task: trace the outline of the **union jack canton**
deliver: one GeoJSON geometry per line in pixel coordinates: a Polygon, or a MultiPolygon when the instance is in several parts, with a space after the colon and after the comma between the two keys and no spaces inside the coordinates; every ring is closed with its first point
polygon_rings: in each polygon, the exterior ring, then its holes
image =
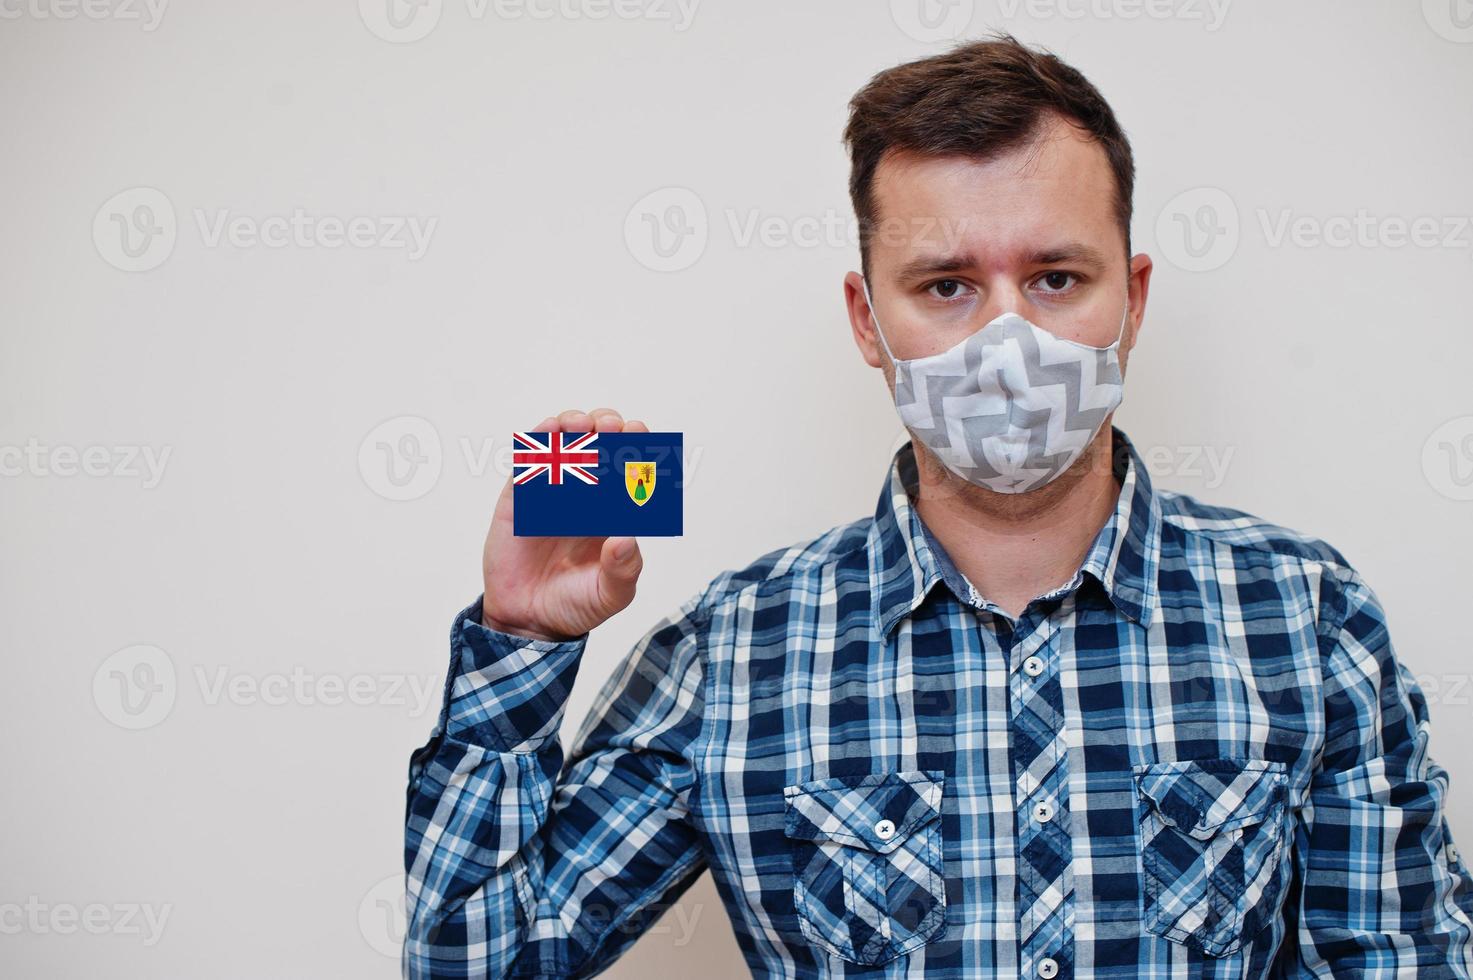
{"type": "Polygon", "coordinates": [[[648,630],[601,688],[565,759],[557,732],[588,636],[556,644],[486,630],[479,598],[454,621],[445,704],[431,739],[410,759],[405,848],[408,926],[402,961],[405,977],[589,976],[608,966],[706,869],[713,877],[754,976],[974,978],[1473,977],[1473,890],[1444,815],[1450,775],[1430,757],[1428,703],[1409,670],[1396,659],[1378,598],[1335,548],[1251,516],[1153,488],[1136,450],[1115,430],[1119,504],[1069,584],[1034,600],[1016,621],[976,593],[918,519],[913,447],[897,451],[875,513],[722,573],[648,630]]]}
{"type": "Polygon", "coordinates": [[[599,461],[598,449],[591,447],[598,434],[594,432],[579,433],[561,432],[514,432],[513,466],[514,470],[513,484],[518,486],[543,477],[551,484],[561,484],[565,475],[587,484],[598,484],[598,478],[591,468],[596,468],[599,461]]]}

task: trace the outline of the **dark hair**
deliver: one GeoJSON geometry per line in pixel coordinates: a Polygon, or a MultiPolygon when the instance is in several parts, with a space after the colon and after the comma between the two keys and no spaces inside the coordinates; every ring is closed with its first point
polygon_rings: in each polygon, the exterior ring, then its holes
{"type": "Polygon", "coordinates": [[[1130,144],[1104,97],[1082,74],[1052,54],[1027,47],[1006,33],[990,39],[963,44],[947,52],[893,67],[875,75],[851,100],[844,141],[851,155],[850,196],[859,223],[862,264],[868,276],[868,245],[878,219],[872,188],[875,171],[887,151],[908,151],[933,156],[958,155],[986,161],[1029,142],[1052,113],[1082,129],[1103,148],[1114,176],[1116,216],[1129,254],[1134,168],[1130,144]]]}

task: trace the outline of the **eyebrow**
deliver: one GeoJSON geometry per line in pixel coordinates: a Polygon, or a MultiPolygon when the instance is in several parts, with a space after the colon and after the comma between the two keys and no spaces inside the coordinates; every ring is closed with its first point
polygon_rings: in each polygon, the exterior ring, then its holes
{"type": "Polygon", "coordinates": [[[969,253],[920,256],[904,264],[898,272],[897,277],[900,281],[908,281],[920,279],[930,275],[962,271],[975,265],[975,259],[969,253]]]}
{"type": "Polygon", "coordinates": [[[1071,242],[1027,255],[1027,263],[1033,265],[1051,265],[1075,262],[1091,265],[1096,268],[1102,268],[1107,264],[1104,254],[1093,246],[1080,242],[1071,242]]]}
{"type": "MultiPolygon", "coordinates": [[[[1079,263],[1101,270],[1107,264],[1104,254],[1097,248],[1082,242],[1067,242],[1023,255],[1025,265],[1038,266],[1079,263]]],[[[898,271],[897,278],[901,281],[917,280],[931,275],[959,272],[977,265],[976,257],[969,253],[951,253],[919,256],[905,263],[898,271]]]]}

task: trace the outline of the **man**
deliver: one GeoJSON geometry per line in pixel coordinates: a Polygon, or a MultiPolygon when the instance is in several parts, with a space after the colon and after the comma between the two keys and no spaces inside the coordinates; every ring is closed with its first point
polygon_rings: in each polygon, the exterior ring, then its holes
{"type": "MultiPolygon", "coordinates": [[[[1333,547],[1251,517],[1154,488],[1130,441],[1111,424],[1147,302],[1151,260],[1129,250],[1133,165],[1129,144],[1101,95],[1070,66],[1004,37],[881,72],[850,103],[851,196],[863,229],[862,270],[843,285],[854,338],[867,364],[881,369],[912,440],[895,454],[874,514],[722,574],[648,631],[606,684],[565,762],[556,734],[589,631],[630,602],[642,562],[634,540],[513,538],[509,488],[499,500],[485,551],[484,594],[455,621],[445,709],[433,737],[411,760],[406,842],[409,977],[586,976],[605,968],[708,867],[754,975],[942,977],[1473,976],[1473,893],[1443,812],[1450,778],[1428,755],[1428,708],[1409,671],[1397,661],[1376,596],[1333,547]]],[[[549,417],[538,428],[583,431],[645,428],[607,409],[549,417]]]]}

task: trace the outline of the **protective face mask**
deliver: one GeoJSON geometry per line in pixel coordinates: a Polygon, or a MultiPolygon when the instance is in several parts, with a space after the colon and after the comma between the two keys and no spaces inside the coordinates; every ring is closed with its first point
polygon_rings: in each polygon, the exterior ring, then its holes
{"type": "MultiPolygon", "coordinates": [[[[875,328],[895,367],[894,399],[901,422],[951,470],[968,481],[1001,493],[1023,493],[1053,481],[1079,458],[1124,395],[1118,351],[1129,308],[1127,303],[1115,341],[1106,348],[1097,348],[1060,338],[1014,313],[1004,313],[945,352],[904,361],[893,357],[875,316],[875,328]]],[[[874,318],[874,303],[866,280],[864,291],[874,318]]]]}

